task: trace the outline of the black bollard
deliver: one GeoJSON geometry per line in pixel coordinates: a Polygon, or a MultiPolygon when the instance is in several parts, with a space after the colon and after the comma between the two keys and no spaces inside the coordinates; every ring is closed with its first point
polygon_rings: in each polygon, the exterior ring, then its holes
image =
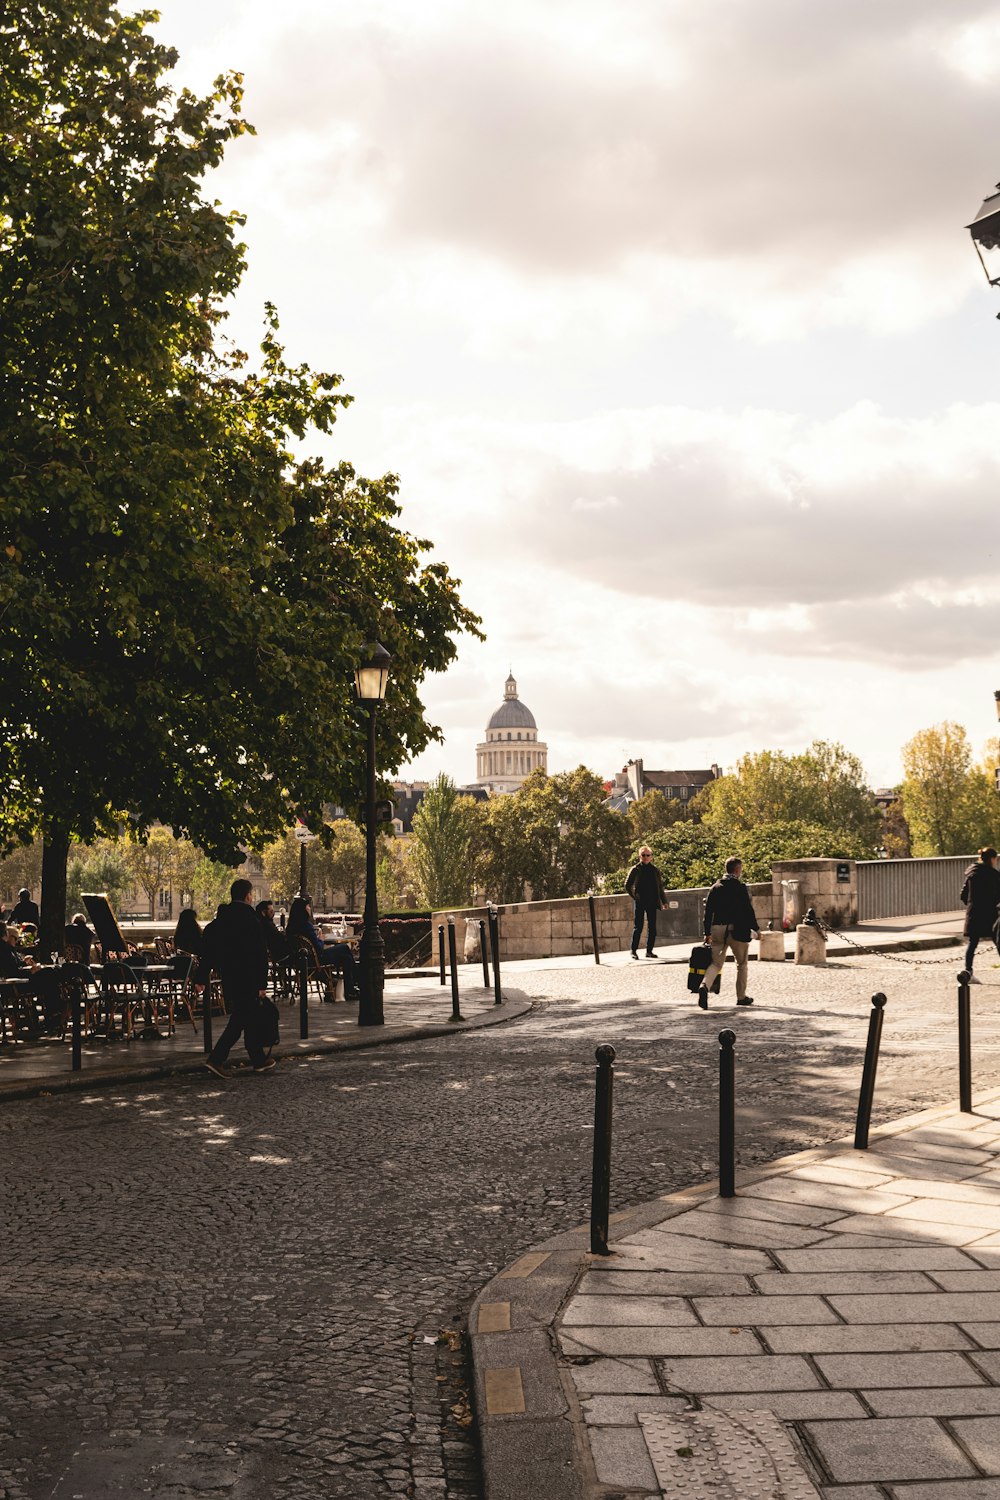
{"type": "Polygon", "coordinates": [[[854,1148],[865,1151],[868,1147],[869,1132],[883,1020],[883,1012],[886,1002],[886,995],[877,992],[872,998],[872,1005],[857,1115],[854,1148]]]}
{"type": "Polygon", "coordinates": [[[596,912],[595,901],[593,894],[588,894],[588,900],[595,964],[600,965],[601,961],[596,912]]]}
{"type": "Polygon", "coordinates": [[[500,958],[499,919],[497,909],[491,906],[489,910],[489,924],[491,949],[493,969],[494,995],[494,1003],[498,1005],[502,1003],[500,972],[500,958]]]}
{"type": "Polygon", "coordinates": [[[72,1043],[72,1059],[71,1068],[74,1072],[82,1070],[82,1011],[84,1002],[83,987],[81,980],[77,979],[72,982],[71,995],[72,1043]]]}
{"type": "Polygon", "coordinates": [[[958,975],[958,1024],[960,1112],[973,1114],[972,1101],[971,1019],[970,990],[970,972],[963,970],[958,975]]]}
{"type": "Polygon", "coordinates": [[[719,1063],[719,1195],[722,1199],[735,1197],[735,1032],[727,1028],[719,1033],[720,1052],[719,1063]]]}
{"type": "Polygon", "coordinates": [[[443,988],[446,982],[445,936],[444,935],[445,930],[443,925],[439,925],[438,929],[439,949],[440,984],[443,988]]]}
{"type": "Polygon", "coordinates": [[[610,1193],[613,1091],[613,1063],[616,1055],[615,1048],[609,1044],[602,1044],[596,1050],[596,1075],[590,1240],[591,1254],[607,1255],[611,1253],[608,1245],[610,1193]]]}
{"type": "Polygon", "coordinates": [[[488,989],[490,986],[490,980],[488,956],[486,933],[486,925],[484,921],[480,919],[479,928],[482,965],[483,969],[484,988],[488,989]]]}
{"type": "Polygon", "coordinates": [[[449,919],[448,928],[448,942],[452,999],[452,1013],[449,1019],[450,1023],[464,1020],[460,1012],[456,949],[455,922],[449,919]]]}
{"type": "Polygon", "coordinates": [[[303,949],[299,956],[299,1011],[300,1039],[308,1039],[309,1032],[308,1011],[308,956],[303,949]]]}
{"type": "Polygon", "coordinates": [[[203,1049],[206,1056],[212,1052],[213,1046],[213,1034],[211,1012],[211,988],[212,978],[210,972],[207,977],[202,991],[203,999],[203,1049]]]}

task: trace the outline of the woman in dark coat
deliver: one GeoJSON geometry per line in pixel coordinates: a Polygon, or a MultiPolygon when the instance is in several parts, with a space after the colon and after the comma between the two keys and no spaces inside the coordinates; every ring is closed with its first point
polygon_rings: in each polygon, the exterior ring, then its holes
{"type": "Polygon", "coordinates": [[[192,907],[185,907],[181,910],[173,937],[175,952],[190,954],[201,957],[203,931],[197,919],[197,912],[192,907]]]}
{"type": "Polygon", "coordinates": [[[972,982],[978,982],[972,974],[973,960],[980,938],[991,938],[1000,947],[996,931],[1000,901],[1000,871],[997,867],[998,853],[991,845],[980,849],[978,862],[968,868],[960,897],[966,908],[963,931],[968,940],[965,958],[965,968],[972,982]]]}

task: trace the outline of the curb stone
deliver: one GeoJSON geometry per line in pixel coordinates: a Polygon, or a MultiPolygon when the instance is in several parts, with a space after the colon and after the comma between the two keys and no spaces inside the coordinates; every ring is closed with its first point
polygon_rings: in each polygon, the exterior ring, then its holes
{"type": "MultiPolygon", "coordinates": [[[[579,1398],[568,1368],[557,1355],[555,1322],[593,1261],[608,1262],[589,1253],[589,1224],[552,1236],[529,1249],[481,1288],[471,1307],[468,1326],[475,1412],[482,1462],[485,1500],[541,1500],[618,1500],[597,1479],[579,1398]]],[[[681,1214],[718,1191],[718,1180],[710,1180],[610,1215],[611,1233],[619,1239],[681,1214]]],[[[737,1173],[737,1189],[827,1158],[836,1147],[853,1147],[853,1132],[737,1173]]],[[[912,1113],[871,1131],[870,1142],[890,1140],[896,1135],[956,1113],[955,1101],[912,1113]]],[[[993,1088],[973,1096],[973,1110],[1000,1100],[1000,1089],[993,1088]]]]}
{"type": "MultiPolygon", "coordinates": [[[[478,1016],[455,1023],[447,1022],[393,1028],[387,1031],[374,1026],[349,1033],[342,1039],[306,1041],[296,1039],[285,1044],[277,1053],[279,1061],[293,1061],[301,1057],[331,1055],[459,1034],[519,1019],[533,1010],[536,1005],[522,990],[503,989],[503,1004],[484,1011],[478,1016]]],[[[108,1089],[123,1084],[147,1083],[180,1075],[204,1072],[204,1057],[200,1054],[173,1061],[123,1068],[119,1070],[88,1074],[85,1070],[22,1084],[0,1085],[0,1104],[48,1095],[108,1089]]]]}

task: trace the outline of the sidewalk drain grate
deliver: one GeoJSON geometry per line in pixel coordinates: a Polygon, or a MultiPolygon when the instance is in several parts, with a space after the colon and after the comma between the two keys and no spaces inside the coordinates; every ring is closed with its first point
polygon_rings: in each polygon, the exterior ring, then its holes
{"type": "Polygon", "coordinates": [[[788,1436],[773,1412],[737,1412],[707,1411],[668,1416],[638,1414],[659,1487],[672,1500],[789,1500],[819,1500],[819,1493],[803,1470],[788,1436]]]}

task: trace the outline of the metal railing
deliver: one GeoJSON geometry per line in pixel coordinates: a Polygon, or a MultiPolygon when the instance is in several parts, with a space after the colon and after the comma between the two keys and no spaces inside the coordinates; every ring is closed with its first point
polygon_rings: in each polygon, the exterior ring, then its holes
{"type": "Polygon", "coordinates": [[[858,916],[861,920],[957,910],[961,907],[960,895],[965,871],[974,856],[865,861],[857,863],[858,916]]]}

